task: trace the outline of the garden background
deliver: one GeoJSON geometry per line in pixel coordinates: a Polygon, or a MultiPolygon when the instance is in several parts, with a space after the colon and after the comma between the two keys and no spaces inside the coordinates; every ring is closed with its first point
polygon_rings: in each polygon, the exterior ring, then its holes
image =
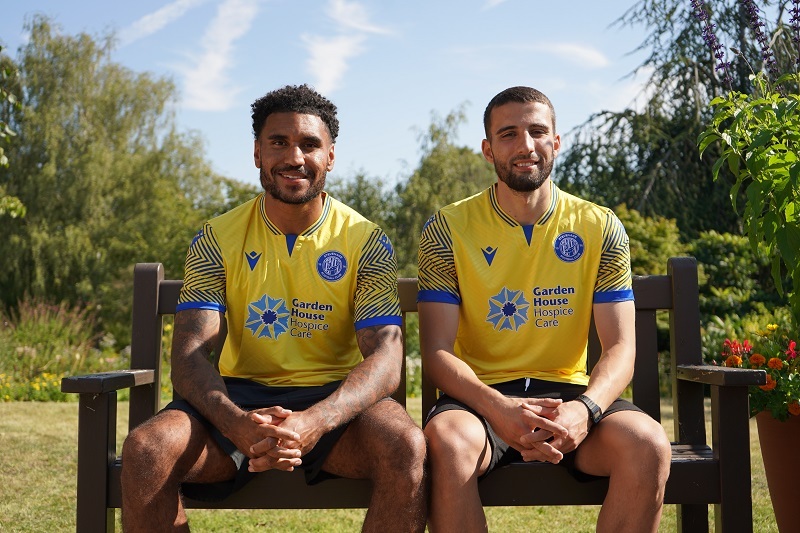
{"type": "MultiPolygon", "coordinates": [[[[29,22],[30,40],[12,55],[0,49],[0,354],[0,399],[3,403],[0,442],[6,449],[25,433],[42,436],[39,447],[61,450],[42,459],[54,468],[74,473],[74,404],[29,404],[22,401],[71,402],[58,388],[63,375],[128,367],[129,359],[132,270],[135,262],[163,262],[168,278],[181,277],[185,249],[202,222],[257,194],[253,186],[216,174],[203,156],[203,138],[196,132],[179,131],[171,107],[178,96],[173,81],[144,72],[134,72],[112,61],[113,36],[66,35],[58,31],[57,21],[37,16],[29,22]]],[[[629,233],[634,274],[664,273],[668,256],[693,255],[699,261],[703,347],[707,360],[719,354],[724,338],[743,338],[773,322],[789,328],[791,281],[783,271],[773,272],[773,259],[764,248],[753,249],[744,234],[741,213],[731,205],[745,205],[744,190],[731,190],[735,180],[724,167],[713,180],[713,166],[722,149],[711,145],[700,158],[696,141],[711,117],[709,101],[731,89],[753,92],[750,74],[764,70],[767,61],[740,1],[724,0],[708,3],[719,37],[738,51],[724,80],[694,14],[694,2],[673,0],[635,2],[617,23],[647,27],[646,45],[651,52],[639,69],[650,73],[646,104],[639,109],[598,113],[574,132],[574,141],[558,158],[553,179],[562,189],[614,208],[629,233]],[[776,290],[776,277],[787,292],[776,290]]],[[[464,104],[456,103],[447,116],[434,115],[419,137],[419,163],[393,187],[365,171],[328,181],[327,191],[383,226],[395,246],[401,275],[415,276],[417,239],[423,222],[439,207],[485,188],[496,178],[476,147],[460,146],[455,132],[465,119],[464,104]]],[[[786,71],[796,68],[797,17],[789,14],[797,2],[765,1],[761,12],[775,61],[786,71]]],[[[72,494],[60,487],[44,505],[44,515],[71,511],[72,494]]],[[[43,519],[32,508],[11,524],[43,519]]],[[[20,469],[32,457],[18,448],[19,462],[7,468],[20,469]]],[[[411,376],[407,393],[413,397],[419,393],[419,379],[411,376]]],[[[409,368],[418,367],[419,349],[411,351],[409,368]]],[[[47,474],[41,473],[33,482],[48,486],[47,474]]],[[[416,346],[416,327],[408,327],[412,346],[416,346]]],[[[663,372],[669,368],[664,337],[663,372]]],[[[20,524],[20,531],[41,529],[20,524]]],[[[756,481],[753,492],[767,489],[756,481]]]]}

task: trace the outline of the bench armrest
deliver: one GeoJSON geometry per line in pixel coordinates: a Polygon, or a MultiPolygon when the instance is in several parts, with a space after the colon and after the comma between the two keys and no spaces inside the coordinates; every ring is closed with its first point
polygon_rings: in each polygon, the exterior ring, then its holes
{"type": "Polygon", "coordinates": [[[751,386],[764,385],[766,382],[766,372],[762,370],[724,367],[704,364],[699,365],[677,365],[677,378],[681,380],[689,381],[718,386],[751,386]]]}
{"type": "Polygon", "coordinates": [[[154,369],[142,369],[138,370],[123,370],[78,376],[68,376],[61,379],[61,391],[67,393],[78,393],[101,394],[122,389],[143,385],[154,384],[155,374],[154,369]]]}

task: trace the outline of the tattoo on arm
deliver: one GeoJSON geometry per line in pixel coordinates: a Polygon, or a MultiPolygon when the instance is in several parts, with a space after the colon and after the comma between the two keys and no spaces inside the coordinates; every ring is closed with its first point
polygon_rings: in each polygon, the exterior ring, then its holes
{"type": "Polygon", "coordinates": [[[215,311],[201,310],[185,310],[176,314],[172,351],[172,381],[176,391],[206,416],[227,396],[225,385],[215,367],[217,352],[223,332],[221,314],[215,311]]]}
{"type": "Polygon", "coordinates": [[[402,362],[402,334],[399,326],[373,326],[360,329],[356,332],[357,343],[365,359],[351,371],[334,394],[313,407],[334,426],[347,422],[378,401],[392,394],[397,386],[402,362]]]}

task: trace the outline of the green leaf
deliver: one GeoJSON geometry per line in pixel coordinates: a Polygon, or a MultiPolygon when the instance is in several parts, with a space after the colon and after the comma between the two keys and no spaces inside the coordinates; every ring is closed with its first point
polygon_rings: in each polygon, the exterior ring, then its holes
{"type": "Polygon", "coordinates": [[[698,145],[700,156],[702,156],[704,152],[708,147],[711,144],[721,139],[719,135],[716,131],[710,130],[712,131],[707,131],[701,134],[698,139],[698,145]]]}
{"type": "Polygon", "coordinates": [[[763,146],[772,140],[775,135],[772,130],[768,129],[760,132],[755,137],[749,148],[752,150],[763,146]]]}
{"type": "Polygon", "coordinates": [[[789,269],[794,268],[798,261],[798,255],[800,255],[800,229],[795,225],[785,225],[777,231],[777,241],[781,257],[789,269]]]}
{"type": "Polygon", "coordinates": [[[769,211],[763,218],[762,225],[762,230],[764,235],[764,239],[768,242],[773,242],[775,236],[778,229],[782,223],[781,217],[773,211],[769,211]]]}
{"type": "Polygon", "coordinates": [[[715,181],[718,179],[718,175],[721,168],[726,161],[729,157],[729,153],[724,153],[715,163],[712,169],[712,176],[715,181]]]}

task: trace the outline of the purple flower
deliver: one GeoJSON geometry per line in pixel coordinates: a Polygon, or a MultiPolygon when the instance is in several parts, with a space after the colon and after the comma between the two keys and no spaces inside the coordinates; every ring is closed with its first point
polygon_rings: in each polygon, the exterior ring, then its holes
{"type": "Polygon", "coordinates": [[[764,31],[765,25],[760,16],[758,7],[753,0],[741,0],[741,3],[747,13],[750,26],[760,46],[762,59],[767,70],[774,79],[778,77],[779,73],[776,61],[772,50],[769,45],[769,41],[764,31]]]}
{"type": "Polygon", "coordinates": [[[800,66],[800,0],[792,0],[792,6],[788,11],[790,15],[790,24],[792,31],[792,39],[798,49],[798,56],[795,61],[796,65],[800,66]]]}
{"type": "Polygon", "coordinates": [[[691,0],[694,16],[703,23],[703,28],[702,32],[703,38],[717,61],[715,68],[725,85],[730,89],[732,82],[730,75],[730,62],[725,61],[726,56],[723,45],[719,41],[714,32],[716,25],[710,23],[708,13],[706,10],[705,3],[701,0],[691,0]]]}

